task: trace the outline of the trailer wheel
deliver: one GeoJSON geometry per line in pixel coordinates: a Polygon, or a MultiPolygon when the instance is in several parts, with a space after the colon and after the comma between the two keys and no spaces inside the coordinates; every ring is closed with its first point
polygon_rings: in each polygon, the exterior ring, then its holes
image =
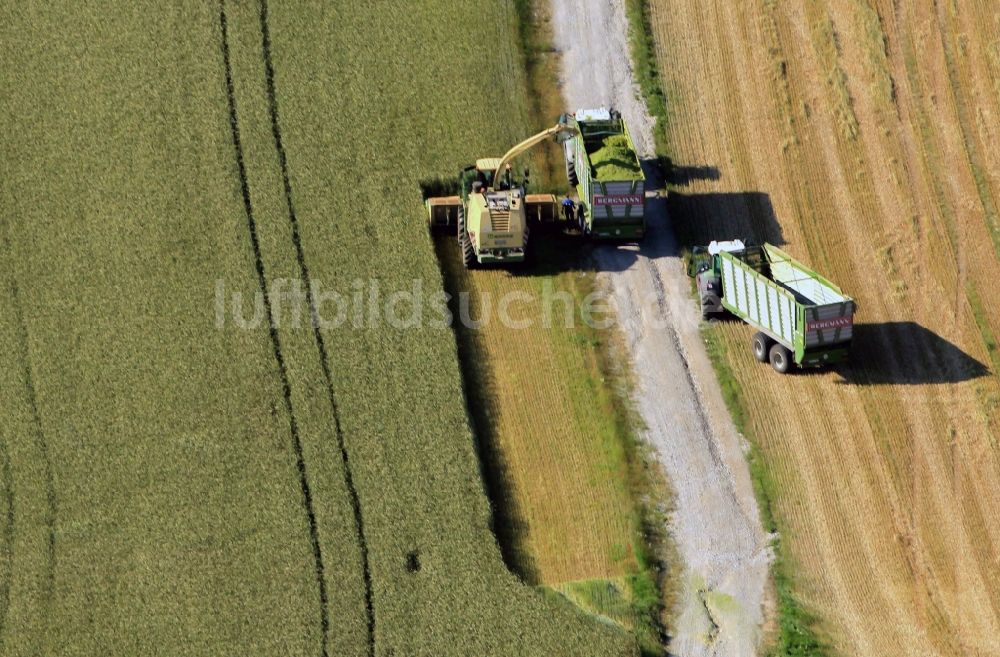
{"type": "Polygon", "coordinates": [[[567,179],[571,187],[575,187],[579,185],[579,180],[575,168],[575,163],[571,160],[567,158],[566,163],[567,179]]]}
{"type": "Polygon", "coordinates": [[[769,359],[773,369],[778,373],[785,374],[790,370],[792,362],[791,354],[787,348],[780,344],[776,343],[770,347],[769,354],[769,359]]]}
{"type": "Polygon", "coordinates": [[[462,254],[463,264],[466,269],[472,268],[476,262],[474,247],[469,239],[465,226],[464,209],[459,207],[458,211],[457,226],[459,248],[462,254]]]}
{"type": "Polygon", "coordinates": [[[586,214],[581,204],[577,204],[577,221],[581,236],[588,239],[591,235],[591,229],[586,220],[586,214]]]}
{"type": "Polygon", "coordinates": [[[768,361],[769,357],[769,350],[773,341],[763,332],[756,332],[752,339],[752,351],[757,361],[763,363],[768,361]]]}

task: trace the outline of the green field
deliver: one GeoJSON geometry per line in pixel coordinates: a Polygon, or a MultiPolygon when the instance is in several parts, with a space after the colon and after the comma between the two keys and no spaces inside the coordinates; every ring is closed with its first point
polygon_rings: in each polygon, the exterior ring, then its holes
{"type": "Polygon", "coordinates": [[[217,282],[249,299],[278,278],[317,282],[344,290],[356,279],[378,279],[383,294],[410,289],[415,276],[429,290],[441,289],[440,273],[422,221],[418,179],[451,174],[456,166],[524,136],[527,112],[514,12],[503,3],[477,4],[474,14],[436,0],[336,7],[319,2],[265,8],[254,2],[87,6],[22,3],[0,9],[2,72],[0,159],[0,398],[6,409],[0,429],[0,654],[91,654],[556,655],[627,655],[636,651],[627,635],[517,582],[500,560],[466,417],[453,334],[446,329],[266,327],[215,326],[217,282]]]}

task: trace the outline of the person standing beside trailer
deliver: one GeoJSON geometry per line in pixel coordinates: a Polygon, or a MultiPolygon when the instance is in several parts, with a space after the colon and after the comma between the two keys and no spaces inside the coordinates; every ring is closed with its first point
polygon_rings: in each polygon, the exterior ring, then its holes
{"type": "Polygon", "coordinates": [[[570,223],[574,221],[576,216],[575,209],[575,204],[568,194],[567,194],[562,202],[562,207],[565,220],[570,223]]]}

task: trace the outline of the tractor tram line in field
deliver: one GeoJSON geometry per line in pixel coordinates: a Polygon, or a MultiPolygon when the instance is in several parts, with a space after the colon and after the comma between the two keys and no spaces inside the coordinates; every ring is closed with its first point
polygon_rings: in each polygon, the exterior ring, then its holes
{"type": "MultiPolygon", "coordinates": [[[[295,211],[287,161],[287,155],[282,139],[278,114],[275,74],[271,52],[271,43],[268,22],[268,9],[267,0],[260,0],[260,24],[269,114],[275,148],[278,155],[288,219],[290,224],[297,262],[307,294],[310,316],[329,403],[334,421],[336,438],[344,472],[345,484],[349,495],[361,559],[365,591],[365,600],[369,655],[374,655],[375,620],[372,580],[360,498],[354,480],[340,417],[340,410],[335,395],[328,353],[320,326],[316,297],[302,245],[298,219],[295,211]]],[[[328,623],[328,615],[323,620],[328,623]]]]}
{"type": "Polygon", "coordinates": [[[303,504],[308,522],[310,540],[315,566],[315,574],[320,600],[321,630],[321,656],[328,657],[329,614],[327,590],[324,571],[324,565],[311,489],[309,484],[303,450],[291,397],[291,387],[277,329],[273,321],[273,313],[249,187],[240,133],[231,65],[225,0],[219,0],[219,16],[229,116],[235,158],[239,175],[242,196],[258,282],[262,294],[269,327],[269,335],[281,383],[285,408],[289,418],[289,426],[296,462],[303,504]]]}
{"type": "Polygon", "coordinates": [[[4,502],[7,506],[4,521],[4,530],[0,542],[5,557],[5,563],[2,574],[4,584],[0,588],[0,650],[4,642],[4,633],[10,601],[10,584],[13,573],[13,547],[15,523],[13,492],[13,474],[11,468],[11,459],[5,442],[0,441],[0,461],[2,461],[2,482],[4,502]]]}
{"type": "MultiPolygon", "coordinates": [[[[24,313],[20,290],[15,273],[11,269],[8,283],[18,343],[20,347],[19,359],[23,367],[22,375],[33,428],[34,445],[42,461],[46,506],[44,518],[46,537],[46,568],[44,576],[45,585],[42,600],[43,607],[46,611],[51,604],[55,587],[56,553],[56,528],[57,506],[51,456],[43,428],[31,364],[28,326],[24,313]]],[[[13,571],[13,552],[16,520],[13,489],[14,485],[8,446],[2,442],[3,472],[4,496],[8,505],[3,542],[6,548],[7,555],[0,611],[0,647],[3,643],[6,620],[10,605],[10,587],[13,571]]],[[[11,249],[9,226],[6,221],[0,221],[4,251],[9,253],[11,249]]]]}

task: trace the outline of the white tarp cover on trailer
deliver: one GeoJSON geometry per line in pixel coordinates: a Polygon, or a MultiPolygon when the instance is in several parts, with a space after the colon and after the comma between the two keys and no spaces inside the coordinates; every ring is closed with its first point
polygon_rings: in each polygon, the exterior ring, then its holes
{"type": "Polygon", "coordinates": [[[773,280],[794,291],[806,300],[812,305],[822,305],[845,302],[847,299],[838,288],[829,284],[818,278],[815,273],[793,259],[783,251],[766,243],[763,247],[767,255],[773,280]]]}
{"type": "Polygon", "coordinates": [[[609,108],[603,108],[583,109],[578,109],[575,114],[576,120],[581,122],[596,121],[607,121],[611,120],[611,114],[609,108]]]}

